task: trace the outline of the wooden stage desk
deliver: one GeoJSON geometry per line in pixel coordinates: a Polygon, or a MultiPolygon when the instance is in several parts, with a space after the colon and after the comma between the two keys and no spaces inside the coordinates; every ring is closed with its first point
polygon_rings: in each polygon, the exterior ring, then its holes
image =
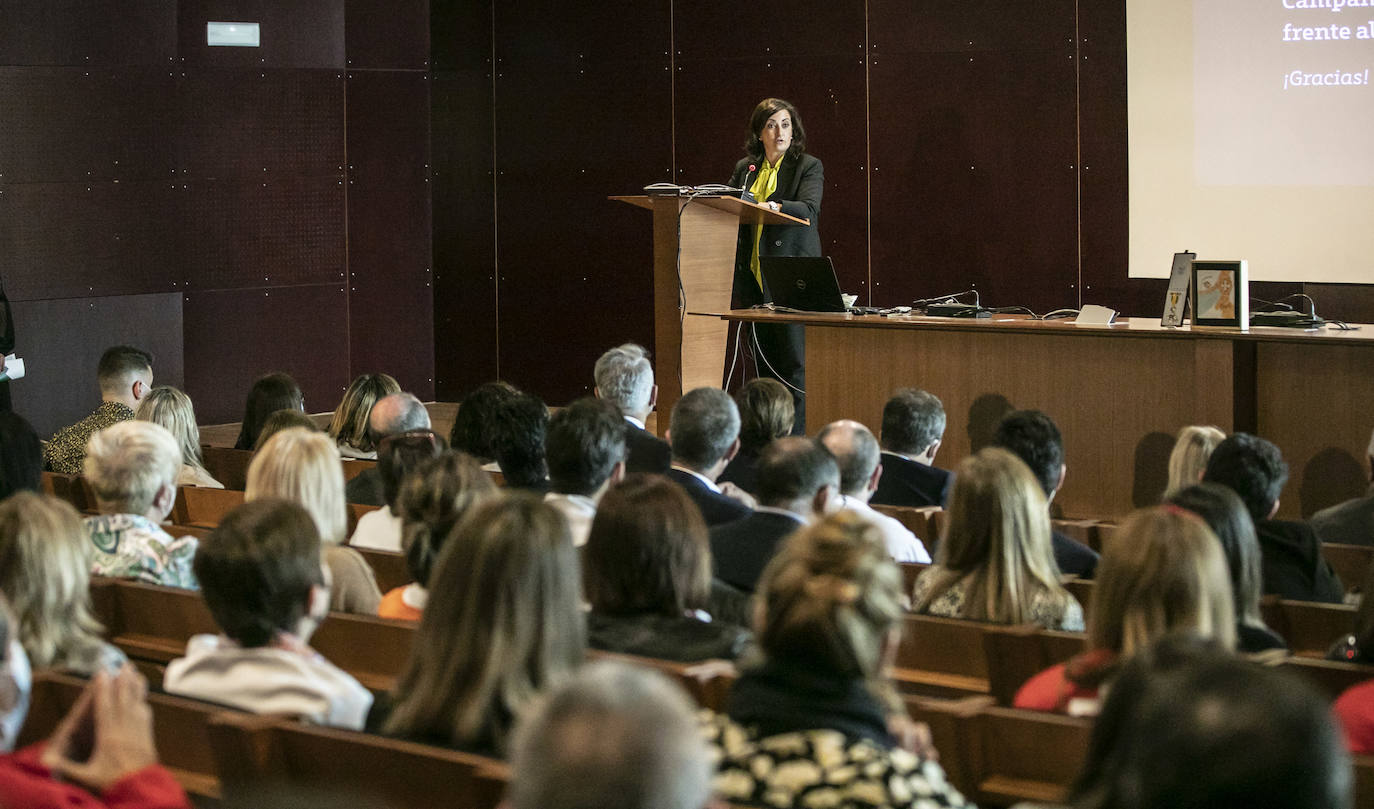
{"type": "Polygon", "coordinates": [[[1131,318],[1110,326],[1077,326],[1071,322],[1031,320],[1023,316],[997,316],[983,320],[734,310],[710,315],[733,321],[802,323],[806,328],[807,434],[838,418],[856,418],[878,433],[883,404],[897,387],[919,387],[939,396],[945,405],[948,422],[937,465],[947,468],[988,443],[999,418],[1011,409],[1041,409],[1057,422],[1065,438],[1067,478],[1054,506],[1057,516],[1111,518],[1157,501],[1167,482],[1167,458],[1177,431],[1188,424],[1213,424],[1226,431],[1250,431],[1277,443],[1290,467],[1290,480],[1282,495],[1280,515],[1292,519],[1364,492],[1370,483],[1364,459],[1374,419],[1374,325],[1347,332],[1326,329],[1318,333],[1261,326],[1247,331],[1217,328],[1162,328],[1158,319],[1131,318]]]}

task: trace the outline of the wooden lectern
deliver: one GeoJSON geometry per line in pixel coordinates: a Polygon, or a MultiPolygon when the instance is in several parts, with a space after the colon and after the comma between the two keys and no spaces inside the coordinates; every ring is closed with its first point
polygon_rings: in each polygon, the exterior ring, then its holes
{"type": "Polygon", "coordinates": [[[809,225],[809,221],[776,212],[765,206],[733,197],[639,196],[612,196],[610,199],[653,210],[654,258],[655,368],[658,387],[658,432],[661,436],[668,428],[672,408],[685,390],[723,384],[730,324],[715,316],[692,315],[688,312],[724,312],[730,308],[738,230],[741,224],[776,224],[809,225]]]}

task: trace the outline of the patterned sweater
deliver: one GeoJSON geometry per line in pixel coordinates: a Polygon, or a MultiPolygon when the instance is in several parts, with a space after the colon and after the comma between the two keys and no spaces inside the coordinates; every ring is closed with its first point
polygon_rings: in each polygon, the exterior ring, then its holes
{"type": "Polygon", "coordinates": [[[56,431],[44,452],[45,468],[56,473],[70,475],[81,475],[88,441],[92,434],[119,422],[133,419],[135,412],[122,402],[104,402],[91,414],[77,423],[56,431]]]}

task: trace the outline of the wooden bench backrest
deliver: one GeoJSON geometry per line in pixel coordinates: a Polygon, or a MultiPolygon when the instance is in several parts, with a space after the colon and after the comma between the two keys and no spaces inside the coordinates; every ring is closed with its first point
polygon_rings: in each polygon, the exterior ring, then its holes
{"type": "Polygon", "coordinates": [[[1282,600],[1267,595],[1261,602],[1262,616],[1267,625],[1287,641],[1292,655],[1323,658],[1330,646],[1343,636],[1353,631],[1355,607],[1348,605],[1282,600]]]}
{"type": "Polygon", "coordinates": [[[701,706],[721,713],[726,709],[730,690],[737,676],[735,666],[724,661],[711,661],[692,663],[685,663],[588,649],[587,660],[618,660],[632,665],[656,670],[678,683],[701,706]]]}
{"type": "Polygon", "coordinates": [[[1348,688],[1363,682],[1374,679],[1374,666],[1369,665],[1302,657],[1287,657],[1279,663],[1280,668],[1291,671],[1306,680],[1333,701],[1348,688]]]}
{"type": "MultiPolygon", "coordinates": [[[[154,739],[160,762],[169,769],[185,789],[195,797],[219,798],[220,789],[216,766],[207,731],[210,716],[227,711],[224,707],[160,693],[148,693],[148,701],[152,714],[154,739]]],[[[75,703],[86,685],[85,679],[55,672],[40,672],[35,675],[30,712],[20,737],[21,746],[48,738],[75,703]]]]}
{"type": "Polygon", "coordinates": [[[913,507],[882,505],[873,504],[872,508],[876,511],[897,520],[917,537],[929,546],[933,546],[938,540],[939,536],[936,524],[938,520],[937,514],[943,514],[943,510],[938,507],[913,507]]]}
{"type": "Polygon", "coordinates": [[[1323,543],[1321,547],[1322,555],[1340,578],[1346,590],[1349,591],[1362,588],[1368,573],[1371,562],[1374,558],[1374,546],[1368,546],[1332,543],[1323,543]]]}
{"type": "Polygon", "coordinates": [[[241,450],[230,447],[221,447],[201,444],[203,464],[210,475],[227,489],[242,491],[246,488],[247,471],[253,456],[252,450],[241,450]]]}
{"type": "Polygon", "coordinates": [[[209,726],[209,734],[226,795],[232,798],[242,789],[284,783],[292,786],[350,793],[396,807],[411,809],[494,809],[501,801],[509,769],[499,760],[373,735],[300,724],[279,718],[224,713],[213,718],[209,726]]]}
{"type": "Polygon", "coordinates": [[[86,514],[96,513],[97,507],[94,493],[81,475],[68,475],[44,471],[41,475],[41,485],[44,492],[70,504],[79,512],[86,514]]]}
{"type": "Polygon", "coordinates": [[[1086,649],[1086,636],[1082,634],[1046,630],[1034,625],[992,626],[985,631],[983,637],[984,651],[988,666],[989,694],[1001,705],[1011,705],[1016,692],[1027,680],[1050,666],[1063,662],[1086,649]]]}
{"type": "Polygon", "coordinates": [[[211,488],[191,486],[182,486],[177,488],[177,496],[170,518],[175,524],[212,528],[218,524],[226,515],[244,502],[244,492],[240,490],[211,488]]]}
{"type": "Polygon", "coordinates": [[[380,590],[385,593],[392,589],[406,585],[413,581],[405,557],[403,553],[363,548],[354,548],[364,559],[373,570],[380,590]]]}
{"type": "Polygon", "coordinates": [[[988,693],[988,671],[982,643],[982,634],[989,625],[979,622],[922,615],[906,615],[903,622],[903,632],[895,662],[894,678],[902,692],[931,696],[958,697],[988,693]]]}
{"type": "Polygon", "coordinates": [[[908,596],[912,593],[916,579],[931,565],[923,563],[905,563],[898,563],[904,578],[904,591],[908,596]]]}

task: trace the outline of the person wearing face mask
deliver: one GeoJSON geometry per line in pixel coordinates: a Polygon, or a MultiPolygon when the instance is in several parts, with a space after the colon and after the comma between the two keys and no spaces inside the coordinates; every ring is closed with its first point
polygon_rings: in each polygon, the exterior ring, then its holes
{"type": "Polygon", "coordinates": [[[146,702],[146,681],[127,664],[116,674],[98,672],[49,741],[12,752],[27,713],[32,683],[30,666],[17,637],[17,621],[0,595],[0,804],[7,809],[47,809],[58,806],[75,809],[190,809],[189,799],[168,770],[159,765],[153,740],[150,711],[146,702]]]}
{"type": "MultiPolygon", "coordinates": [[[[809,221],[809,225],[742,225],[739,230],[735,263],[733,307],[746,308],[772,300],[759,266],[759,256],[797,256],[818,257],[823,254],[817,228],[824,184],[822,161],[805,152],[807,138],[796,106],[779,98],[765,98],[756,106],[750,118],[745,157],[737,162],[729,184],[751,194],[753,200],[781,213],[809,221]]],[[[804,340],[802,326],[795,324],[752,324],[750,339],[759,375],[775,378],[784,383],[795,398],[793,435],[805,431],[804,340]]]]}
{"type": "Polygon", "coordinates": [[[168,693],[215,702],[254,713],[295,715],[317,724],[360,730],[372,703],[372,695],[350,675],[333,665],[308,646],[310,637],[328,612],[330,582],[321,558],[321,540],[313,519],[303,507],[292,502],[270,498],[251,501],[231,512],[203,541],[193,563],[207,607],[224,634],[193,636],[188,643],[186,655],[168,664],[163,685],[168,693]]]}

